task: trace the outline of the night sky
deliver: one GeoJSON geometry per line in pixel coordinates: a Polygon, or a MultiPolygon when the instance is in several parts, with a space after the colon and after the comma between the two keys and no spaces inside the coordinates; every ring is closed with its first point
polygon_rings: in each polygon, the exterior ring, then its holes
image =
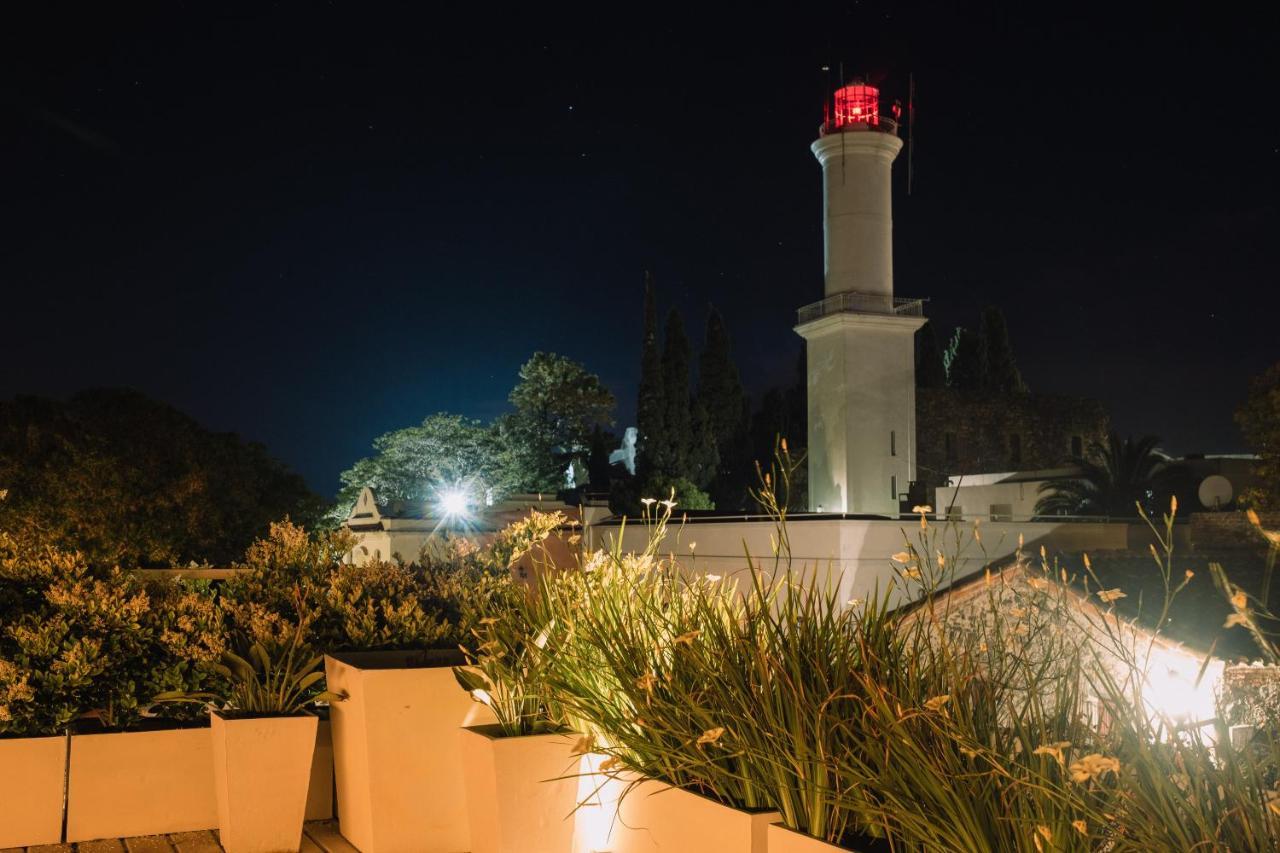
{"type": "Polygon", "coordinates": [[[791,331],[797,307],[822,297],[820,170],[808,149],[823,115],[824,64],[866,74],[903,99],[909,71],[917,86],[913,195],[905,196],[905,157],[896,165],[896,293],[931,298],[926,310],[947,332],[993,302],[1005,308],[1024,375],[1034,390],[1097,396],[1123,432],[1160,434],[1171,452],[1244,450],[1231,416],[1250,377],[1278,359],[1280,126],[1274,53],[1280,32],[1275,5],[1231,19],[1225,3],[1125,12],[1118,2],[1093,15],[1076,4],[1018,4],[1015,12],[865,2],[757,15],[747,3],[719,15],[636,4],[601,4],[571,16],[534,3],[515,16],[481,3],[472,17],[431,4],[41,4],[41,20],[5,15],[3,43],[0,260],[5,332],[0,394],[61,395],[89,386],[131,386],[178,406],[206,424],[261,441],[326,494],[376,435],[444,409],[486,419],[502,411],[519,365],[537,348],[581,359],[619,395],[621,428],[632,415],[638,370],[642,271],[654,271],[663,308],[679,306],[698,347],[708,301],[725,313],[746,384],[754,392],[791,380],[801,340],[791,331]]]}

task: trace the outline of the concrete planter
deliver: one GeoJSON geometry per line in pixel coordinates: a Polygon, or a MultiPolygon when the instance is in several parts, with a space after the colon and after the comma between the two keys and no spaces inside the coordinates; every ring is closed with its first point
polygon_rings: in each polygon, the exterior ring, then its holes
{"type": "Polygon", "coordinates": [[[229,853],[276,853],[299,850],[317,735],[317,717],[310,715],[278,717],[225,718],[214,712],[211,716],[213,771],[221,845],[229,853]]]}
{"type": "Polygon", "coordinates": [[[331,707],[338,812],[342,834],[363,853],[455,853],[471,849],[458,727],[472,723],[493,722],[490,714],[458,686],[450,667],[463,661],[453,652],[352,652],[325,656],[328,690],[347,697],[331,707]]]}
{"type": "Polygon", "coordinates": [[[834,845],[808,835],[792,830],[779,823],[774,823],[768,826],[767,836],[768,840],[768,853],[850,853],[850,848],[834,845]]]}
{"type": "Polygon", "coordinates": [[[750,812],[729,807],[706,797],[653,780],[645,780],[631,788],[622,798],[607,849],[614,853],[700,853],[711,850],[735,853],[774,853],[769,841],[769,827],[781,817],[776,811],[750,812]]]}
{"type": "Polygon", "coordinates": [[[63,786],[66,772],[67,740],[62,736],[30,738],[0,739],[0,849],[58,843],[61,839],[63,810],[63,786]]]}
{"type": "Polygon", "coordinates": [[[568,853],[572,849],[580,757],[571,754],[576,736],[572,733],[503,737],[497,726],[478,726],[461,729],[461,750],[471,835],[471,853],[525,853],[529,851],[548,851],[552,853],[568,853]]]}
{"type": "MultiPolygon", "coordinates": [[[[67,842],[204,830],[218,827],[217,801],[214,788],[212,739],[208,727],[72,735],[67,780],[67,842]]],[[[333,766],[329,722],[323,719],[318,722],[306,809],[306,820],[325,820],[333,818],[333,766]]]]}
{"type": "Polygon", "coordinates": [[[73,735],[71,740],[67,798],[67,842],[202,830],[217,826],[217,811],[212,772],[212,744],[208,727],[73,735]]]}

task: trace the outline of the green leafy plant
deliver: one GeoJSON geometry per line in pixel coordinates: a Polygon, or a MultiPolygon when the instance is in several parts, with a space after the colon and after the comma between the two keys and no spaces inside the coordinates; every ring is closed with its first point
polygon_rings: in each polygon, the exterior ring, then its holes
{"type": "Polygon", "coordinates": [[[468,665],[452,669],[457,681],[474,699],[492,709],[503,736],[523,736],[560,730],[564,727],[559,711],[550,696],[545,677],[549,662],[546,653],[547,630],[532,636],[524,605],[528,598],[524,587],[508,579],[498,589],[486,604],[485,611],[488,615],[474,619],[476,627],[472,629],[472,642],[462,647],[468,665]]]}

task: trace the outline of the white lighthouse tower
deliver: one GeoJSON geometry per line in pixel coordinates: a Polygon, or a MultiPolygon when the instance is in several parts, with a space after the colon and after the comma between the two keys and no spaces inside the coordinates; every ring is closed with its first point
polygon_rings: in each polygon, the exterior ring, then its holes
{"type": "Polygon", "coordinates": [[[810,511],[898,515],[899,500],[915,477],[915,407],[914,334],[924,323],[921,300],[895,298],[893,290],[891,169],[901,147],[896,116],[881,116],[879,89],[857,81],[835,92],[834,108],[811,147],[823,170],[825,299],[799,309],[796,330],[806,340],[808,371],[808,429],[809,505],[810,511]]]}

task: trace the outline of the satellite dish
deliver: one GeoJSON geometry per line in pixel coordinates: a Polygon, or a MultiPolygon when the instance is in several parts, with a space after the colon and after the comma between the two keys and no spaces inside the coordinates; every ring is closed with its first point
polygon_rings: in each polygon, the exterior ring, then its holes
{"type": "Polygon", "coordinates": [[[1206,477],[1200,484],[1198,491],[1198,498],[1203,507],[1207,509],[1218,509],[1229,503],[1233,496],[1233,489],[1229,480],[1221,475],[1216,474],[1206,477]]]}

